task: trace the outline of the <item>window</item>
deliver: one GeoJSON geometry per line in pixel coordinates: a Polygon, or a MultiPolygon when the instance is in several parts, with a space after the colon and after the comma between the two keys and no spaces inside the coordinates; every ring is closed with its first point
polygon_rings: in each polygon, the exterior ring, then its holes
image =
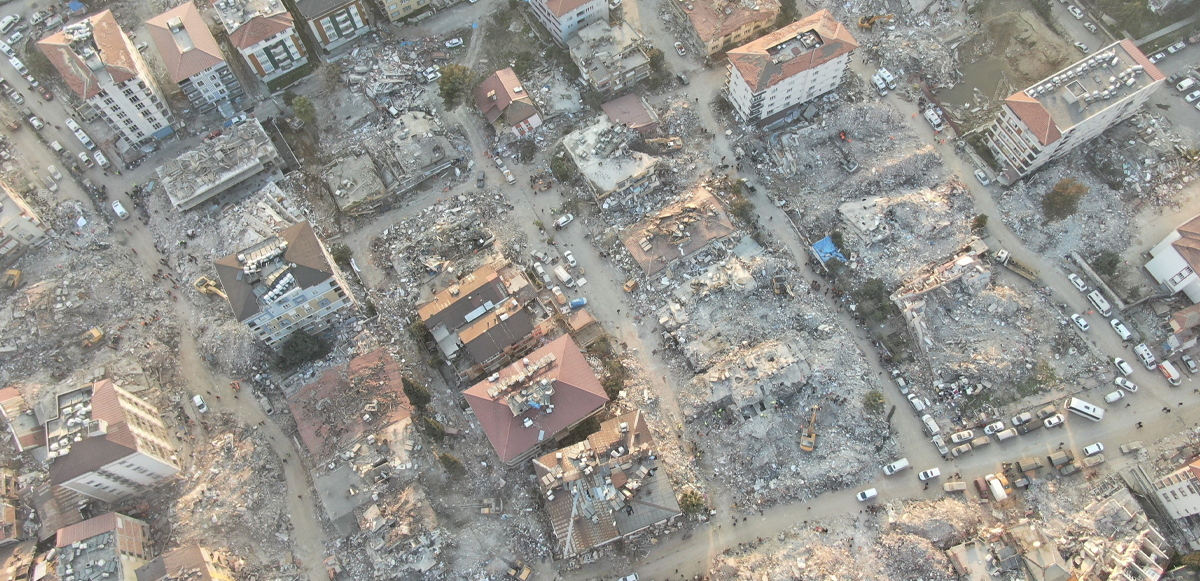
{"type": "Polygon", "coordinates": [[[1173,286],[1177,285],[1189,276],[1193,274],[1194,270],[1190,267],[1186,267],[1174,276],[1169,279],[1169,284],[1173,286]]]}

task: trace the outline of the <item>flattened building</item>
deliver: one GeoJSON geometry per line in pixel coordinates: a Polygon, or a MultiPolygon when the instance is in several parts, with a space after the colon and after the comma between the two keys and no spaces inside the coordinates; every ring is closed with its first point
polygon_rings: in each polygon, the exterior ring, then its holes
{"type": "Polygon", "coordinates": [[[668,3],[687,24],[684,28],[686,44],[704,56],[710,56],[727,48],[754,38],[772,27],[781,10],[779,0],[700,0],[692,2],[673,1],[668,3]]]}
{"type": "Polygon", "coordinates": [[[207,140],[194,148],[166,161],[156,172],[172,204],[179,210],[183,211],[191,209],[262,173],[280,173],[285,165],[281,156],[257,119],[249,118],[246,122],[223,129],[223,134],[207,140]]]}
{"type": "Polygon", "coordinates": [[[649,58],[643,46],[644,38],[626,23],[621,22],[614,26],[605,21],[597,21],[579,30],[567,43],[571,57],[589,84],[606,96],[616,94],[649,77],[651,71],[649,58]]]}
{"type": "Polygon", "coordinates": [[[591,125],[574,131],[564,137],[562,143],[572,161],[592,190],[597,200],[602,202],[611,195],[619,199],[628,196],[637,196],[655,187],[658,181],[655,171],[659,159],[628,148],[628,129],[624,126],[616,125],[606,116],[600,116],[591,125]]]}
{"type": "Polygon", "coordinates": [[[647,275],[653,275],[678,260],[696,254],[715,241],[729,236],[736,230],[718,200],[706,190],[697,189],[690,198],[665,208],[655,215],[631,228],[623,243],[634,259],[643,269],[647,275]]]}

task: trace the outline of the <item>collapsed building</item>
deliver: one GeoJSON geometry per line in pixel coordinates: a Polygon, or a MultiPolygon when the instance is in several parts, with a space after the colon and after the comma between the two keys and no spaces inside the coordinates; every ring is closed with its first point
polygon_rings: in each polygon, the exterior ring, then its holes
{"type": "Polygon", "coordinates": [[[654,132],[659,126],[660,120],[657,114],[646,101],[644,96],[639,96],[634,92],[601,104],[601,108],[613,124],[630,128],[644,135],[654,132]]]}
{"type": "Polygon", "coordinates": [[[220,135],[211,138],[197,147],[165,162],[156,172],[172,204],[180,211],[189,210],[264,172],[281,178],[285,164],[270,138],[256,118],[249,118],[245,122],[225,128],[220,135]]]}
{"type": "Polygon", "coordinates": [[[659,183],[655,171],[658,161],[655,157],[628,149],[629,130],[622,126],[616,125],[606,117],[597,118],[591,125],[577,130],[565,136],[562,141],[563,147],[590,188],[597,201],[607,208],[612,204],[632,203],[642,194],[653,189],[659,183]]]}
{"type": "Polygon", "coordinates": [[[532,458],[541,445],[550,443],[563,436],[572,428],[602,410],[609,399],[599,381],[576,344],[569,335],[563,335],[525,357],[466,390],[464,394],[473,414],[502,461],[511,466],[532,458]]]}
{"type": "Polygon", "coordinates": [[[463,160],[447,137],[440,121],[421,111],[407,111],[397,116],[394,129],[381,132],[369,140],[361,152],[344,158],[326,172],[326,179],[340,210],[351,215],[360,215],[376,210],[385,205],[387,198],[404,194],[463,160]]]}
{"type": "Polygon", "coordinates": [[[243,250],[217,260],[215,266],[223,291],[236,319],[246,324],[255,335],[271,347],[281,344],[297,331],[315,334],[329,327],[340,313],[356,303],[334,262],[307,220],[293,225],[243,250]]]}
{"type": "Polygon", "coordinates": [[[665,470],[661,472],[653,438],[642,411],[633,411],[603,422],[597,432],[578,443],[547,454],[532,461],[541,492],[545,497],[552,527],[558,542],[556,552],[565,558],[588,552],[651,527],[669,524],[682,514],[665,470]]]}
{"type": "Polygon", "coordinates": [[[597,21],[579,30],[568,42],[570,56],[591,86],[606,96],[611,96],[648,78],[651,72],[649,57],[643,47],[644,40],[630,25],[622,21],[614,26],[605,21],[597,21]]]}
{"type": "Polygon", "coordinates": [[[136,570],[136,581],[175,581],[179,580],[196,581],[235,581],[237,577],[228,560],[222,554],[213,552],[197,544],[191,544],[173,550],[158,556],[136,570]]]}
{"type": "Polygon", "coordinates": [[[672,2],[668,3],[684,23],[685,43],[704,56],[711,56],[733,45],[750,40],[772,27],[781,11],[779,0],[702,0],[695,2],[672,2]]]}
{"type": "Polygon", "coordinates": [[[652,276],[679,260],[697,254],[712,244],[734,233],[735,229],[719,201],[707,190],[700,188],[681,201],[667,207],[648,219],[631,227],[623,239],[623,244],[647,276],[652,276]]]}
{"type": "Polygon", "coordinates": [[[48,229],[41,221],[30,205],[5,182],[0,180],[0,265],[7,265],[22,255],[31,247],[35,247],[43,243],[48,229]]]}
{"type": "Polygon", "coordinates": [[[101,577],[127,580],[136,579],[136,570],[146,564],[152,556],[152,544],[149,525],[143,521],[118,513],[111,512],[58,530],[56,542],[58,573],[62,579],[93,579],[101,577]]]}

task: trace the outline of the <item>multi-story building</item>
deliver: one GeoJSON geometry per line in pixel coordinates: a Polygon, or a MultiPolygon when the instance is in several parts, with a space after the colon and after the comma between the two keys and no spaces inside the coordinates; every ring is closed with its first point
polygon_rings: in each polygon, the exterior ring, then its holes
{"type": "Polygon", "coordinates": [[[223,193],[253,177],[265,173],[282,173],[285,163],[258,120],[250,118],[243,123],[225,128],[222,134],[208,140],[194,148],[166,161],[156,171],[169,199],[176,208],[182,211],[191,209],[223,193]]]}
{"type": "Polygon", "coordinates": [[[511,131],[516,137],[521,137],[533,131],[543,123],[532,99],[522,85],[512,68],[507,68],[498,71],[483,81],[473,92],[477,107],[499,135],[506,130],[511,131]]]}
{"type": "Polygon", "coordinates": [[[295,29],[293,18],[280,0],[221,0],[214,3],[223,25],[228,32],[230,41],[264,83],[271,81],[308,62],[306,50],[295,29]]]}
{"type": "Polygon", "coordinates": [[[1200,303],[1200,277],[1196,274],[1200,266],[1200,216],[1196,216],[1179,226],[1148,252],[1153,258],[1145,264],[1146,271],[1171,294],[1182,292],[1194,303],[1200,303]]]}
{"type": "Polygon", "coordinates": [[[609,8],[607,0],[531,0],[530,5],[535,16],[547,29],[558,44],[565,46],[568,40],[576,31],[597,21],[607,21],[609,17],[609,8]]]}
{"type": "Polygon", "coordinates": [[[304,220],[246,249],[220,259],[215,263],[216,271],[235,317],[246,325],[269,346],[275,347],[299,330],[312,334],[328,328],[338,314],[355,303],[342,276],[308,222],[304,220]]]}
{"type": "Polygon", "coordinates": [[[412,15],[429,5],[429,0],[376,0],[379,1],[388,17],[390,22],[396,22],[412,15]]]}
{"type": "Polygon", "coordinates": [[[704,56],[710,56],[730,47],[749,41],[773,26],[781,10],[778,0],[753,0],[749,2],[730,0],[707,0],[696,2],[673,1],[668,3],[689,26],[685,26],[686,44],[704,56]]]}
{"type": "MultiPolygon", "coordinates": [[[[147,29],[162,59],[168,75],[200,113],[209,113],[223,103],[234,103],[244,97],[244,91],[228,65],[220,48],[193,2],[188,2],[145,21],[147,29]]],[[[232,107],[226,112],[232,115],[232,107]]]]}
{"type": "Polygon", "coordinates": [[[659,183],[655,171],[658,159],[654,157],[628,148],[629,135],[633,130],[615,124],[606,116],[600,116],[589,126],[583,127],[564,136],[562,143],[565,150],[592,190],[598,202],[614,195],[618,203],[624,203],[627,196],[637,196],[650,190],[659,183]]]}
{"type": "Polygon", "coordinates": [[[306,20],[311,31],[323,50],[328,53],[370,32],[371,28],[362,0],[297,0],[296,5],[302,17],[306,20]]]}
{"type": "Polygon", "coordinates": [[[174,455],[174,447],[158,409],[106,379],[58,394],[45,424],[50,484],[108,503],[123,500],[145,491],[175,476],[180,470],[174,455]]]}
{"type": "Polygon", "coordinates": [[[766,122],[795,106],[810,101],[835,89],[840,83],[857,44],[845,25],[835,20],[829,10],[823,10],[748,43],[728,51],[727,89],[730,102],[741,119],[750,123],[766,122]]]}
{"type": "Polygon", "coordinates": [[[1197,460],[1153,482],[1156,494],[1170,516],[1176,519],[1181,519],[1200,514],[1200,460],[1197,460]]]}
{"type": "Polygon", "coordinates": [[[25,252],[28,248],[40,245],[43,241],[47,229],[30,206],[5,182],[0,181],[0,265],[7,265],[25,252]]]}
{"type": "Polygon", "coordinates": [[[1129,39],[1112,44],[1007,98],[997,119],[983,133],[987,146],[1000,168],[999,182],[1009,184],[1029,175],[1045,164],[1065,154],[1134,114],[1163,83],[1165,77],[1129,39]]]}
{"type": "Polygon", "coordinates": [[[235,581],[236,576],[220,559],[210,551],[196,544],[181,547],[161,555],[136,569],[136,581],[235,581]]]}
{"type": "Polygon", "coordinates": [[[592,86],[606,96],[615,94],[647,78],[651,73],[650,60],[643,47],[643,37],[624,21],[612,27],[605,21],[597,21],[580,29],[567,42],[571,57],[583,75],[592,86]]]}
{"type": "Polygon", "coordinates": [[[60,579],[110,579],[124,581],[136,581],[136,570],[145,565],[152,555],[152,547],[149,525],[143,521],[117,513],[111,512],[100,516],[59,529],[56,534],[57,572],[60,579]]]}
{"type": "Polygon", "coordinates": [[[39,41],[37,46],[57,69],[66,83],[79,97],[100,114],[118,135],[129,145],[135,146],[153,139],[163,139],[174,133],[171,114],[143,58],[117,23],[111,11],[107,10],[67,26],[39,41]]]}

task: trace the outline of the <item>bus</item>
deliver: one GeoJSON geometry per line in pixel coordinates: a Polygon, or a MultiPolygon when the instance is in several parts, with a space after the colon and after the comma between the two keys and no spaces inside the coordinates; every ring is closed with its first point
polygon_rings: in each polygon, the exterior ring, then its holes
{"type": "Polygon", "coordinates": [[[1111,314],[1111,306],[1099,290],[1095,290],[1087,295],[1087,297],[1091,303],[1105,318],[1111,314]]]}
{"type": "Polygon", "coordinates": [[[1098,421],[1102,420],[1105,414],[1105,410],[1099,407],[1077,398],[1072,397],[1067,399],[1065,408],[1070,412],[1093,421],[1098,421]]]}

